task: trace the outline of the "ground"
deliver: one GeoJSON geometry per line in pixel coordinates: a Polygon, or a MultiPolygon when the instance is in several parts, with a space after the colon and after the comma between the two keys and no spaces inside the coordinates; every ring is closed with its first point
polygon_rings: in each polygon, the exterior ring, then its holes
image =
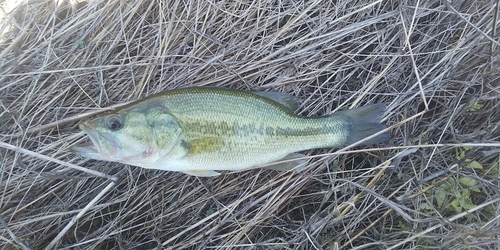
{"type": "Polygon", "coordinates": [[[426,249],[432,247],[448,249],[498,249],[500,229],[500,111],[498,3],[490,1],[239,1],[62,1],[3,1],[0,13],[0,186],[1,249],[402,249],[426,249]],[[198,178],[179,173],[143,169],[122,164],[84,159],[70,152],[70,146],[87,140],[77,126],[78,122],[114,106],[166,90],[189,86],[219,86],[243,90],[282,91],[299,97],[302,103],[298,115],[317,116],[373,103],[384,103],[388,106],[382,122],[390,127],[391,138],[388,142],[371,146],[306,151],[310,158],[306,169],[299,173],[286,173],[263,169],[225,173],[215,178],[198,178]]]}

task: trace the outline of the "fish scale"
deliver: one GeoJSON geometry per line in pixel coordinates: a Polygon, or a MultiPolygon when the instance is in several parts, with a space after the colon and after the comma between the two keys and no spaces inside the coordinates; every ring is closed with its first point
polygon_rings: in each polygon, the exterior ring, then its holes
{"type": "MultiPolygon", "coordinates": [[[[281,160],[296,152],[310,149],[343,147],[373,134],[385,128],[379,121],[385,109],[385,105],[381,104],[370,105],[355,109],[336,112],[331,115],[316,117],[306,117],[293,114],[294,98],[283,93],[273,92],[248,92],[219,88],[197,87],[166,91],[135,102],[114,111],[109,112],[89,122],[84,123],[80,126],[90,137],[94,145],[85,147],[75,147],[75,151],[86,157],[121,162],[141,167],[177,171],[200,176],[210,176],[217,175],[219,170],[242,170],[281,160]],[[129,155],[136,157],[141,152],[127,152],[128,148],[144,150],[144,158],[125,157],[129,155]],[[121,121],[120,129],[112,132],[109,128],[109,123],[121,121]],[[133,143],[134,147],[127,147],[133,143]]],[[[362,143],[366,145],[385,141],[390,137],[386,133],[362,143]]]]}

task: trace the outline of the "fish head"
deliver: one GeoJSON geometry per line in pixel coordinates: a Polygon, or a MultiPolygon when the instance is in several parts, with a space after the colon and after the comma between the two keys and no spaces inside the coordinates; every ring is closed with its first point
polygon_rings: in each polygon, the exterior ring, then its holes
{"type": "Polygon", "coordinates": [[[72,150],[81,156],[98,160],[102,160],[126,163],[132,165],[146,167],[166,155],[179,140],[179,136],[182,130],[174,118],[167,113],[158,110],[154,109],[129,110],[125,110],[109,113],[91,120],[85,121],[79,124],[79,128],[87,134],[92,143],[81,144],[73,147],[72,150]]]}

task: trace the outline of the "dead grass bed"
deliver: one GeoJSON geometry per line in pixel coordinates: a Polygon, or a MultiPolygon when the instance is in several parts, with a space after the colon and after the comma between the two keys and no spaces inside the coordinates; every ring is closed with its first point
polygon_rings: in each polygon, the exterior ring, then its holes
{"type": "Polygon", "coordinates": [[[0,4],[0,162],[1,169],[0,226],[2,249],[406,249],[443,248],[498,249],[500,229],[500,104],[497,3],[490,1],[334,1],[85,1],[25,1],[16,7],[7,0],[0,4]],[[391,140],[381,145],[334,150],[318,150],[306,152],[311,158],[305,172],[283,173],[267,170],[256,170],[225,174],[215,178],[197,178],[178,173],[149,170],[119,164],[83,159],[69,152],[69,147],[86,139],[76,126],[78,121],[108,107],[169,89],[199,85],[219,86],[248,90],[278,90],[299,96],[303,102],[300,113],[309,116],[328,114],[335,110],[382,102],[389,105],[384,120],[391,128],[391,140]]]}

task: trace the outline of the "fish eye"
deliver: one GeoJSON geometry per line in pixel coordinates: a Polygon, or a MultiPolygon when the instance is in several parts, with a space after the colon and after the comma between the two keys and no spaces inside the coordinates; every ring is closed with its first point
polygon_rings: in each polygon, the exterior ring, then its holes
{"type": "Polygon", "coordinates": [[[108,118],[107,123],[107,127],[112,131],[116,131],[122,128],[123,126],[123,122],[121,118],[117,116],[112,116],[108,118]]]}

